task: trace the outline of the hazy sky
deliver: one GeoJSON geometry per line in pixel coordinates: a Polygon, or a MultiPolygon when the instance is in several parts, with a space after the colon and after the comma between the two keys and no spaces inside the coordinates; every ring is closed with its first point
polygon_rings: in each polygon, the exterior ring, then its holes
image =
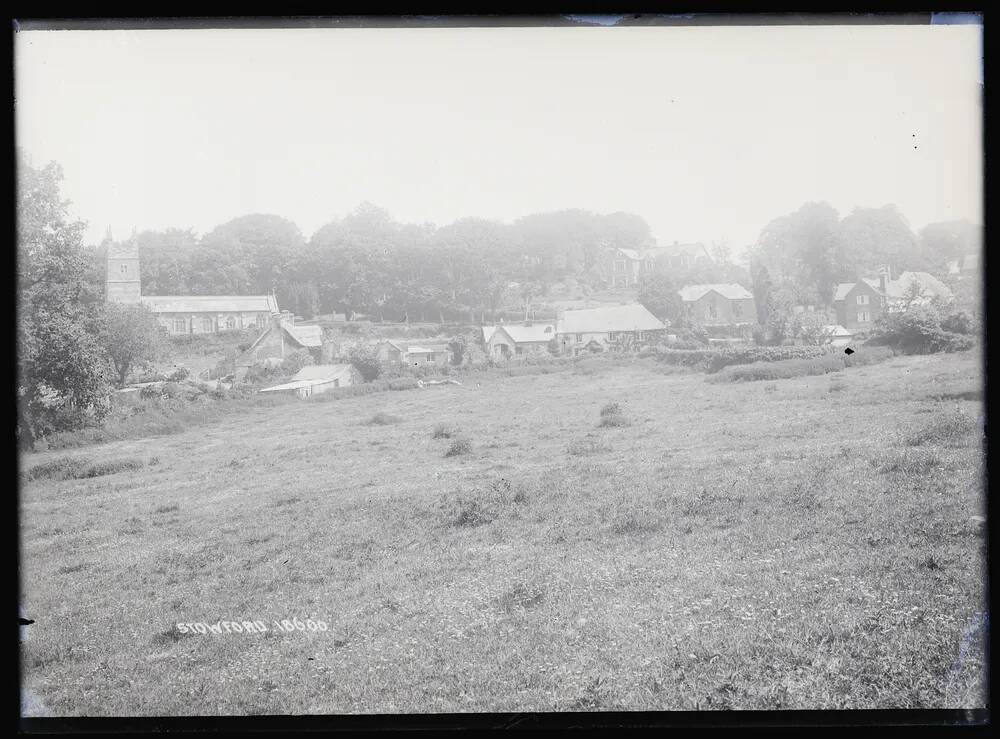
{"type": "Polygon", "coordinates": [[[916,230],[929,222],[965,217],[981,222],[981,28],[977,26],[741,27],[44,31],[19,32],[15,39],[17,142],[37,166],[54,159],[65,169],[64,194],[96,243],[110,224],[118,237],[136,228],[190,227],[201,233],[243,213],[274,213],[293,220],[306,236],[367,200],[384,207],[398,220],[444,224],[467,215],[509,220],[532,212],[569,208],[634,212],[646,218],[660,242],[727,239],[736,250],[754,241],[765,223],[811,200],[827,200],[843,214],[859,206],[898,205],[916,230]]]}

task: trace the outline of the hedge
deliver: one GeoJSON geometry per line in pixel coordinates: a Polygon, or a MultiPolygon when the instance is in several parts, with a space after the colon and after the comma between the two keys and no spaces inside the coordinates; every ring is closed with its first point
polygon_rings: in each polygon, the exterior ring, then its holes
{"type": "Polygon", "coordinates": [[[656,350],[654,354],[657,360],[668,364],[684,366],[702,370],[708,373],[715,373],[729,366],[818,358],[834,352],[830,346],[782,346],[772,347],[749,346],[717,349],[696,349],[690,350],[665,348],[656,350]]]}
{"type": "Polygon", "coordinates": [[[831,353],[810,358],[792,359],[770,362],[757,362],[745,365],[727,367],[713,377],[707,379],[711,382],[735,382],[786,379],[803,376],[826,374],[842,370],[846,367],[862,366],[883,361],[894,356],[894,352],[886,347],[867,347],[850,355],[842,353],[831,353]]]}

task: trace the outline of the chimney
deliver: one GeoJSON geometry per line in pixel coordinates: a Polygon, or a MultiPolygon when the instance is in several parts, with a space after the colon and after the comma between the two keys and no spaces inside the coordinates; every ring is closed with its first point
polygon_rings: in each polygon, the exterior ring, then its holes
{"type": "Polygon", "coordinates": [[[890,269],[888,265],[883,265],[879,270],[879,282],[880,290],[884,296],[886,294],[887,284],[891,279],[890,269]]]}

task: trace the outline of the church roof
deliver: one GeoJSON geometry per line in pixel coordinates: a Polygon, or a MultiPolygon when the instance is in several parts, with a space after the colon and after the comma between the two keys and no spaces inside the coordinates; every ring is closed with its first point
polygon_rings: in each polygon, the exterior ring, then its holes
{"type": "Polygon", "coordinates": [[[140,300],[154,313],[215,313],[238,312],[255,312],[278,313],[277,299],[270,295],[242,296],[151,296],[143,295],[140,300]]]}

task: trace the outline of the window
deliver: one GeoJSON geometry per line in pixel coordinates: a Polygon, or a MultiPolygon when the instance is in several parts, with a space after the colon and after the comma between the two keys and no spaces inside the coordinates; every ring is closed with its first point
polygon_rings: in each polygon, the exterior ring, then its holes
{"type": "Polygon", "coordinates": [[[434,354],[429,352],[426,356],[426,362],[433,362],[434,360],[434,354]]]}
{"type": "Polygon", "coordinates": [[[186,321],[182,318],[174,318],[173,321],[173,331],[176,333],[181,333],[185,332],[186,328],[186,321]]]}
{"type": "Polygon", "coordinates": [[[858,295],[856,298],[857,305],[869,305],[869,297],[866,293],[862,295],[858,295]]]}
{"type": "Polygon", "coordinates": [[[544,333],[551,333],[552,331],[552,327],[550,326],[546,326],[544,330],[544,333]]]}
{"type": "Polygon", "coordinates": [[[742,308],[743,308],[742,304],[738,302],[734,302],[732,308],[733,306],[733,313],[734,317],[742,317],[743,313],[742,308]]]}
{"type": "Polygon", "coordinates": [[[122,264],[120,267],[120,272],[123,274],[127,274],[128,269],[126,264],[122,264]]]}
{"type": "Polygon", "coordinates": [[[232,330],[236,328],[236,320],[231,316],[227,317],[225,325],[227,330],[232,330]]]}
{"type": "Polygon", "coordinates": [[[581,333],[577,333],[576,336],[576,341],[579,343],[583,341],[583,334],[581,333]]]}
{"type": "Polygon", "coordinates": [[[213,323],[211,318],[206,317],[202,319],[202,331],[208,333],[213,332],[213,323]]]}
{"type": "Polygon", "coordinates": [[[864,311],[859,311],[857,314],[857,319],[859,323],[868,322],[870,321],[870,313],[866,310],[864,311]]]}
{"type": "Polygon", "coordinates": [[[263,329],[266,324],[266,318],[264,314],[258,314],[256,318],[256,324],[258,328],[263,329]]]}
{"type": "Polygon", "coordinates": [[[614,271],[617,273],[622,273],[626,271],[626,260],[614,260],[614,271]]]}
{"type": "Polygon", "coordinates": [[[523,347],[519,346],[515,346],[515,354],[519,355],[523,353],[523,347]]]}

